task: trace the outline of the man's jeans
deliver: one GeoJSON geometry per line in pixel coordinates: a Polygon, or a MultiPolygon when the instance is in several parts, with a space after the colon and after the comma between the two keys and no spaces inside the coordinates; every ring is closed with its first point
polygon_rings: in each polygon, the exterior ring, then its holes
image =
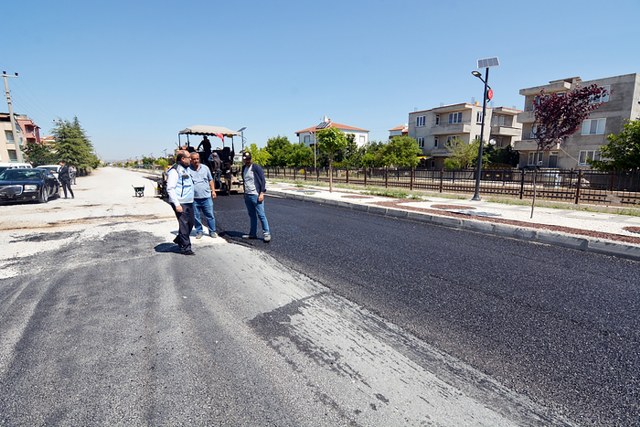
{"type": "Polygon", "coordinates": [[[250,229],[249,236],[257,236],[257,219],[260,219],[264,235],[265,234],[270,234],[268,222],[265,214],[264,207],[264,200],[262,203],[258,203],[258,195],[253,195],[245,194],[245,202],[248,212],[250,219],[250,229]]]}
{"type": "Polygon", "coordinates": [[[198,198],[194,199],[194,221],[195,229],[196,233],[203,233],[203,227],[200,210],[204,211],[204,214],[207,224],[210,233],[216,231],[215,219],[213,211],[213,201],[211,197],[205,198],[198,198]]]}

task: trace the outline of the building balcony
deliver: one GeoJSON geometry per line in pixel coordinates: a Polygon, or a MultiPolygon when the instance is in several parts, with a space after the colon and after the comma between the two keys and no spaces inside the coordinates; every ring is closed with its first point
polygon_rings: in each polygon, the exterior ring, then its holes
{"type": "Polygon", "coordinates": [[[531,123],[535,122],[535,116],[533,111],[523,111],[523,112],[517,114],[517,121],[520,123],[531,123]]]}
{"type": "MultiPolygon", "coordinates": [[[[514,150],[519,151],[536,151],[538,148],[537,141],[534,139],[522,139],[524,140],[514,141],[514,150]]],[[[559,150],[560,144],[555,144],[548,149],[550,150],[559,150]]]]}
{"type": "Polygon", "coordinates": [[[448,157],[452,154],[451,153],[448,149],[444,148],[434,148],[430,150],[428,150],[427,154],[434,157],[448,157]]]}
{"type": "Polygon", "coordinates": [[[448,135],[457,134],[455,135],[464,134],[471,134],[471,125],[463,123],[459,123],[455,124],[442,124],[435,126],[431,128],[431,135],[448,135]]]}
{"type": "Polygon", "coordinates": [[[493,125],[495,126],[491,126],[491,135],[502,136],[517,136],[515,137],[521,136],[522,130],[521,128],[517,128],[505,126],[493,125]]]}

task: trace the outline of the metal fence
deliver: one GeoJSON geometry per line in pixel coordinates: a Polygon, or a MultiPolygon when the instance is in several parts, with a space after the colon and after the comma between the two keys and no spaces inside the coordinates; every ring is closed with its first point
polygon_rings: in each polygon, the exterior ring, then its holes
{"type": "MultiPolygon", "coordinates": [[[[580,170],[540,169],[541,170],[509,169],[500,170],[486,169],[481,173],[480,190],[481,195],[500,195],[528,199],[532,198],[535,190],[536,198],[583,204],[594,204],[640,206],[640,172],[620,173],[580,170]]],[[[456,170],[452,171],[438,170],[412,169],[370,168],[354,170],[333,169],[333,182],[339,183],[390,188],[402,188],[410,190],[423,190],[442,193],[465,193],[474,194],[476,170],[456,170]]],[[[281,168],[265,168],[267,178],[279,178],[306,181],[329,182],[329,169],[281,168]]]]}

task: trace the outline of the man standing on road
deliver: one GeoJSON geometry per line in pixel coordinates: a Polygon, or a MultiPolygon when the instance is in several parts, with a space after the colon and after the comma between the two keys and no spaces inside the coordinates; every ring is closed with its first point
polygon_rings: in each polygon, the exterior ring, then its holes
{"type": "Polygon", "coordinates": [[[213,211],[213,200],[216,196],[213,179],[209,168],[200,164],[200,157],[198,153],[192,153],[190,159],[191,164],[190,171],[194,186],[194,214],[196,235],[196,239],[202,238],[203,234],[203,227],[200,213],[201,209],[206,219],[210,237],[214,238],[218,237],[216,232],[215,219],[213,211]]]}
{"type": "Polygon", "coordinates": [[[264,235],[264,242],[271,242],[271,236],[270,231],[264,208],[264,198],[266,191],[266,183],[263,170],[258,164],[252,164],[252,157],[249,151],[243,153],[243,161],[244,163],[242,171],[245,202],[250,219],[250,231],[248,235],[241,236],[246,239],[257,239],[257,219],[260,219],[264,235]]]}
{"type": "Polygon", "coordinates": [[[190,156],[190,152],[181,150],[176,153],[176,164],[167,172],[167,194],[179,224],[178,234],[174,241],[180,248],[181,253],[185,255],[195,255],[191,248],[190,234],[194,224],[194,212],[193,208],[194,194],[193,181],[189,172],[190,156]]]}
{"type": "Polygon", "coordinates": [[[72,198],[74,198],[74,194],[71,188],[71,180],[69,167],[65,161],[60,161],[59,164],[61,167],[58,172],[58,179],[61,183],[64,194],[65,199],[67,198],[68,190],[72,198]]]}

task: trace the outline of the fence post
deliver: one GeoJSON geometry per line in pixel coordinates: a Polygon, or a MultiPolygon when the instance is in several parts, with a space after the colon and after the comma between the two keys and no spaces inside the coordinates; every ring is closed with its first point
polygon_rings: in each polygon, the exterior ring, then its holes
{"type": "Polygon", "coordinates": [[[349,169],[347,169],[346,172],[346,184],[350,183],[349,182],[349,169]]]}
{"type": "Polygon", "coordinates": [[[410,179],[410,190],[413,190],[414,178],[415,168],[413,167],[411,168],[410,179]]]}
{"type": "Polygon", "coordinates": [[[575,200],[575,204],[579,204],[580,192],[582,176],[582,169],[578,170],[578,176],[576,186],[575,200]]]}
{"type": "Polygon", "coordinates": [[[522,199],[523,199],[524,194],[525,176],[526,170],[523,168],[521,171],[520,190],[519,198],[522,199]]]}
{"type": "Polygon", "coordinates": [[[444,171],[441,167],[440,172],[440,174],[439,179],[440,177],[439,188],[439,192],[442,193],[443,191],[443,183],[444,171]]]}
{"type": "Polygon", "coordinates": [[[364,185],[366,188],[367,182],[367,168],[365,168],[367,167],[363,168],[364,178],[364,185]]]}
{"type": "Polygon", "coordinates": [[[385,188],[388,188],[388,167],[385,167],[385,188]]]}
{"type": "Polygon", "coordinates": [[[293,176],[295,182],[296,178],[297,168],[294,168],[293,171],[293,176]]]}

